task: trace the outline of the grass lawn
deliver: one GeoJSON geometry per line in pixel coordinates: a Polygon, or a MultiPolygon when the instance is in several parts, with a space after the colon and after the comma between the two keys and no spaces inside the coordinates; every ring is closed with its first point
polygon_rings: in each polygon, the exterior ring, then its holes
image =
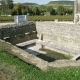
{"type": "Polygon", "coordinates": [[[41,71],[33,66],[26,63],[20,60],[19,59],[12,56],[6,53],[7,52],[0,51],[0,80],[79,80],[80,78],[80,67],[72,68],[66,68],[62,69],[64,68],[56,69],[56,68],[46,71],[45,72],[41,71]]]}

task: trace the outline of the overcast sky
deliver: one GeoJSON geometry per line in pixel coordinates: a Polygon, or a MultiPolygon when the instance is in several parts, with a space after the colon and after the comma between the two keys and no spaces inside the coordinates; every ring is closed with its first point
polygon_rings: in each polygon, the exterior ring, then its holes
{"type": "MultiPolygon", "coordinates": [[[[46,4],[51,1],[66,1],[64,0],[14,0],[14,3],[19,2],[21,3],[28,2],[40,4],[46,4]]],[[[65,0],[68,1],[75,1],[73,0],[65,0]]]]}

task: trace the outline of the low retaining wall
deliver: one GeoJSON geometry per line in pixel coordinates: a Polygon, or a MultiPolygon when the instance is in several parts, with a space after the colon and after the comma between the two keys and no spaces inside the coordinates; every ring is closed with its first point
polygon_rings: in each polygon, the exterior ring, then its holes
{"type": "Polygon", "coordinates": [[[0,26],[0,39],[6,40],[7,41],[13,44],[14,44],[26,41],[33,39],[36,39],[37,38],[37,34],[36,31],[37,33],[36,28],[35,22],[28,22],[26,23],[21,23],[17,24],[9,25],[0,26]]]}

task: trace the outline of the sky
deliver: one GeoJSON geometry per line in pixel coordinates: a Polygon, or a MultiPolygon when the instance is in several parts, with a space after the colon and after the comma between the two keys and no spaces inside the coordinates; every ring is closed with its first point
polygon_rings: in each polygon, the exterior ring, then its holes
{"type": "MultiPolygon", "coordinates": [[[[37,3],[37,4],[47,4],[48,2],[50,2],[50,1],[60,1],[60,0],[13,0],[14,1],[14,3],[20,2],[20,3],[30,2],[30,3],[37,3]]],[[[67,0],[67,1],[74,1],[74,0],[67,0]]],[[[65,0],[63,0],[64,2],[65,0]]],[[[62,0],[61,0],[62,1],[62,0]]]]}

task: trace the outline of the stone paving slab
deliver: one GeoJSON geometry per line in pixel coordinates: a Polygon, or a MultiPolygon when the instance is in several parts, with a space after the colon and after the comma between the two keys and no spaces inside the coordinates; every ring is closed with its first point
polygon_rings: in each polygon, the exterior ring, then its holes
{"type": "Polygon", "coordinates": [[[24,42],[16,44],[16,46],[21,47],[23,47],[31,44],[36,43],[36,39],[32,40],[31,40],[24,42]]]}
{"type": "MultiPolygon", "coordinates": [[[[63,23],[74,24],[73,21],[63,21],[59,22],[55,22],[56,23],[63,23]]],[[[0,25],[10,25],[8,24],[12,25],[10,24],[16,24],[13,22],[7,22],[5,23],[0,23],[0,25]]],[[[48,22],[53,22],[55,21],[45,21],[48,22]]],[[[37,20],[37,22],[38,22],[38,21],[37,20]]]]}
{"type": "Polygon", "coordinates": [[[10,22],[6,23],[0,23],[0,26],[5,25],[10,25],[8,24],[12,25],[10,24],[16,24],[13,22],[10,22]]]}

